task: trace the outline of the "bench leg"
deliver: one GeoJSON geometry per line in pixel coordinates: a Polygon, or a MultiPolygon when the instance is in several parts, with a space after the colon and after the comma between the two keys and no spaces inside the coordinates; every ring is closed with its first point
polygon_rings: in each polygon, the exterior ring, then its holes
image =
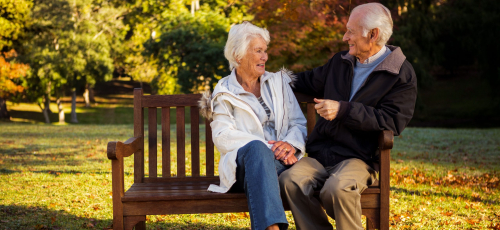
{"type": "Polygon", "coordinates": [[[140,222],[136,224],[135,229],[136,230],[146,230],[146,225],[145,221],[140,221],[140,222]]]}
{"type": "Polygon", "coordinates": [[[374,223],[374,221],[371,221],[370,218],[367,217],[366,220],[366,229],[369,230],[378,229],[377,226],[378,228],[377,224],[374,223]]]}
{"type": "Polygon", "coordinates": [[[124,217],[124,229],[127,230],[131,230],[135,227],[136,230],[145,230],[146,228],[145,224],[146,218],[146,216],[128,216],[124,217]]]}
{"type": "Polygon", "coordinates": [[[376,229],[380,229],[380,210],[378,209],[363,209],[363,214],[366,218],[366,229],[369,230],[376,229]]]}

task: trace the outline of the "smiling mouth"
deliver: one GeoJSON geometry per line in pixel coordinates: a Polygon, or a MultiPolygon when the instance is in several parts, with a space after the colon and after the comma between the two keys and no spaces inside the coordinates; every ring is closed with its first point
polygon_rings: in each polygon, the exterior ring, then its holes
{"type": "Polygon", "coordinates": [[[257,64],[258,67],[264,67],[266,65],[262,64],[257,64]]]}

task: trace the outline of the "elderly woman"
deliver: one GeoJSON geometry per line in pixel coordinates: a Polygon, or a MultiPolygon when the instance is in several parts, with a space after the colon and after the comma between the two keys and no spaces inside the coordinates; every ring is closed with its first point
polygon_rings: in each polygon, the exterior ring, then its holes
{"type": "Polygon", "coordinates": [[[268,58],[266,51],[270,39],[269,32],[248,22],[231,27],[224,52],[230,64],[231,74],[219,81],[210,97],[206,93],[204,102],[207,110],[205,115],[214,117],[211,123],[214,144],[221,153],[219,167],[220,185],[210,185],[209,191],[222,193],[231,192],[245,192],[247,197],[252,229],[287,229],[288,225],[279,191],[278,175],[299,160],[305,154],[306,121],[289,84],[293,81],[285,70],[275,73],[265,72],[265,65],[268,58]]]}

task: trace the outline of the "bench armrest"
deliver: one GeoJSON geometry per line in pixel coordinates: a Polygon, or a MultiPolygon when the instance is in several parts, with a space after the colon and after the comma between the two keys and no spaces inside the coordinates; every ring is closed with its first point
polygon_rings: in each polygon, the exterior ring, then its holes
{"type": "Polygon", "coordinates": [[[393,131],[387,130],[385,130],[381,132],[379,138],[379,149],[382,150],[393,149],[394,135],[393,131]]]}
{"type": "Polygon", "coordinates": [[[130,156],[143,148],[143,137],[141,136],[139,137],[133,137],[124,142],[116,141],[108,142],[107,149],[107,155],[108,159],[113,160],[117,160],[118,158],[122,158],[130,156]]]}

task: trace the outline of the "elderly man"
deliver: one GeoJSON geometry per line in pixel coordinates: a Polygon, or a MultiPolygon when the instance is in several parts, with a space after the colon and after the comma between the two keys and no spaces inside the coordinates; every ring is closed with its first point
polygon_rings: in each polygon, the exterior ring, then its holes
{"type": "Polygon", "coordinates": [[[310,156],[299,161],[290,169],[284,172],[279,178],[282,197],[288,201],[298,229],[333,229],[321,207],[326,210],[327,214],[336,220],[337,228],[343,230],[362,229],[360,195],[375,179],[375,172],[372,167],[377,158],[377,139],[381,130],[392,130],[397,136],[401,133],[412,117],[417,94],[417,83],[414,71],[399,47],[385,45],[392,34],[393,25],[389,9],[378,3],[368,3],[354,8],[347,24],[347,31],[342,39],[349,44],[349,52],[339,52],[323,66],[298,74],[298,79],[295,85],[296,90],[322,99],[315,99],[316,103],[315,108],[320,117],[307,141],[306,150],[310,156]],[[315,190],[320,190],[319,200],[313,196],[315,190]]]}

